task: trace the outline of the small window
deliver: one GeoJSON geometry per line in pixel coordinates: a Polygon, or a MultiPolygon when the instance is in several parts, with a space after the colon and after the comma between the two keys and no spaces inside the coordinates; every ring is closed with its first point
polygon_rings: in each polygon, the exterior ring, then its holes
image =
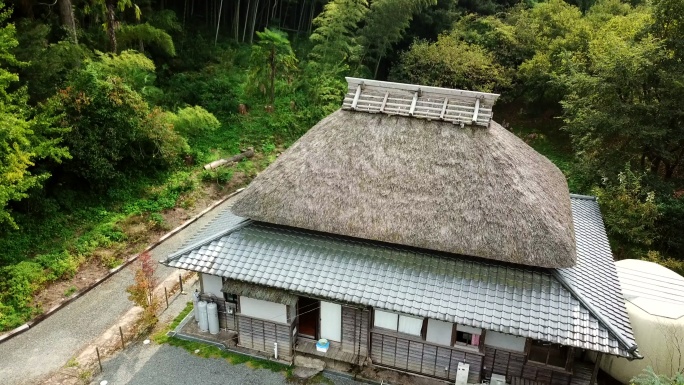
{"type": "Polygon", "coordinates": [[[530,345],[530,350],[528,356],[528,361],[536,362],[552,366],[565,368],[568,361],[568,356],[570,349],[568,346],[562,346],[558,344],[555,344],[542,341],[532,341],[530,345]]]}
{"type": "Polygon", "coordinates": [[[224,299],[226,302],[237,303],[237,296],[236,294],[226,293],[224,291],[223,295],[224,299]]]}
{"type": "Polygon", "coordinates": [[[460,343],[466,345],[472,345],[472,337],[473,335],[469,333],[458,331],[457,330],[456,341],[458,343],[460,343]]]}
{"type": "Polygon", "coordinates": [[[481,333],[482,333],[481,329],[474,328],[462,325],[456,325],[456,332],[454,336],[454,345],[467,346],[473,346],[477,347],[480,346],[481,333]]]}

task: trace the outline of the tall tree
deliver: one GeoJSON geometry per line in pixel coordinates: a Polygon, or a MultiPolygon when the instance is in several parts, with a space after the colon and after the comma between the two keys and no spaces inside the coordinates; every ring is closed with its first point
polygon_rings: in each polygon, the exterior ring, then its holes
{"type": "Polygon", "coordinates": [[[277,30],[269,30],[268,28],[261,32],[256,32],[259,39],[258,43],[252,48],[251,61],[251,65],[252,69],[250,75],[252,85],[259,89],[266,89],[268,92],[270,107],[274,105],[275,97],[275,81],[278,76],[283,77],[296,68],[297,60],[286,34],[277,30]]]}
{"type": "Polygon", "coordinates": [[[69,35],[70,39],[73,43],[78,44],[78,40],[76,26],[75,22],[73,9],[71,0],[58,0],[58,4],[61,23],[63,28],[66,29],[69,35]]]}
{"type": "Polygon", "coordinates": [[[6,24],[11,14],[11,9],[5,8],[4,1],[0,0],[0,69],[0,223],[9,223],[12,227],[16,227],[7,204],[13,201],[17,201],[27,197],[29,189],[41,186],[42,182],[50,175],[46,173],[35,173],[32,169],[37,159],[51,158],[57,161],[69,156],[65,148],[59,146],[60,140],[58,136],[51,138],[51,131],[46,122],[29,115],[30,108],[27,104],[27,98],[24,88],[13,92],[8,89],[20,78],[6,69],[9,64],[15,66],[22,65],[15,58],[11,51],[18,45],[14,24],[6,24]]]}
{"type": "Polygon", "coordinates": [[[363,43],[365,49],[364,56],[374,63],[374,77],[377,77],[379,66],[382,59],[388,52],[392,46],[400,40],[415,14],[432,5],[436,4],[437,0],[376,0],[371,2],[370,11],[366,20],[366,24],[360,32],[363,43]]]}
{"type": "MultiPolygon", "coordinates": [[[[589,43],[586,69],[576,69],[563,78],[570,93],[563,100],[564,120],[584,164],[606,175],[614,175],[627,161],[671,179],[684,163],[684,103],[681,97],[684,92],[684,77],[681,61],[676,59],[678,41],[668,41],[665,35],[647,32],[657,30],[658,17],[653,25],[653,16],[644,11],[611,18],[589,43]]],[[[671,23],[681,23],[682,19],[673,19],[671,23]]]]}
{"type": "Polygon", "coordinates": [[[368,2],[364,0],[333,0],[325,5],[323,12],[316,17],[313,22],[316,28],[309,38],[315,44],[310,54],[310,59],[314,62],[335,67],[345,66],[351,60],[358,59],[361,49],[356,33],[359,23],[366,15],[368,11],[368,2]]]}

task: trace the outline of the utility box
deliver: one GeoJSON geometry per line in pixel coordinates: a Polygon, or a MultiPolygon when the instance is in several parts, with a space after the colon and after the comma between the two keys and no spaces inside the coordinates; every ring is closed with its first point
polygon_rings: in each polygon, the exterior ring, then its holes
{"type": "Polygon", "coordinates": [[[456,375],[455,385],[467,385],[468,383],[469,369],[469,364],[461,362],[459,363],[458,363],[456,375]]]}

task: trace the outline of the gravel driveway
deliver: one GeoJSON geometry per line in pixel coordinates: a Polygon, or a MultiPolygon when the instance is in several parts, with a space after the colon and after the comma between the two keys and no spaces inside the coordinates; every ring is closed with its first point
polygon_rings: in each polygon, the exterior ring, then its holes
{"type": "MultiPolygon", "coordinates": [[[[105,379],[109,385],[137,384],[144,385],[199,384],[208,385],[292,385],[286,381],[283,373],[278,373],[265,369],[253,369],[245,364],[232,365],[224,359],[209,359],[200,357],[189,352],[182,348],[168,345],[157,345],[153,343],[149,345],[138,343],[119,353],[108,361],[103,362],[103,373],[96,376],[91,383],[98,384],[105,379]]],[[[361,383],[342,377],[326,374],[334,385],[356,385],[361,383]]]]}
{"type": "MultiPolygon", "coordinates": [[[[36,326],[6,342],[0,344],[0,356],[2,360],[0,367],[0,384],[7,385],[35,383],[41,378],[58,369],[116,322],[133,305],[127,298],[125,288],[133,282],[133,272],[137,264],[133,263],[103,283],[36,326]]],[[[153,259],[159,260],[176,250],[208,223],[224,208],[232,204],[232,200],[228,200],[177,234],[167,240],[152,251],[153,259]]],[[[157,274],[160,280],[172,274],[179,275],[179,270],[158,265],[157,274]]]]}

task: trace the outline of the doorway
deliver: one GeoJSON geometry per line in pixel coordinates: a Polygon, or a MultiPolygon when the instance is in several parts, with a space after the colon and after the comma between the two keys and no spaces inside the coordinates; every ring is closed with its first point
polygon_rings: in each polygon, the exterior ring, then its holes
{"type": "Polygon", "coordinates": [[[299,323],[298,328],[298,334],[304,337],[314,339],[318,339],[319,330],[320,308],[320,301],[313,299],[300,296],[297,305],[297,311],[299,323]]]}

